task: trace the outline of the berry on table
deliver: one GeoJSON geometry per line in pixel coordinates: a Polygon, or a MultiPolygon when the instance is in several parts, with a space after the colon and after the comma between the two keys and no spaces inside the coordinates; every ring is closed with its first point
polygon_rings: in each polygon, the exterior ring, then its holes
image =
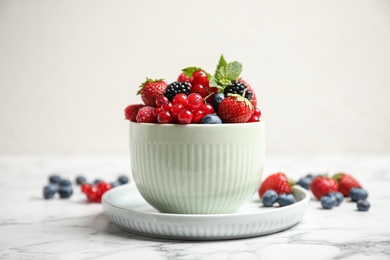
{"type": "Polygon", "coordinates": [[[330,193],[322,196],[320,200],[321,202],[322,207],[325,209],[331,209],[335,206],[337,205],[337,200],[335,196],[331,193],[330,193]]]}
{"type": "Polygon", "coordinates": [[[304,178],[300,178],[298,182],[296,183],[307,190],[309,190],[311,182],[312,182],[312,179],[308,177],[302,177],[304,178]]]}
{"type": "Polygon", "coordinates": [[[178,115],[178,119],[181,125],[182,124],[190,124],[192,122],[193,116],[192,112],[186,109],[182,109],[179,113],[178,115]]]}
{"type": "Polygon", "coordinates": [[[350,197],[353,202],[356,202],[360,200],[366,200],[368,196],[368,192],[366,190],[359,188],[352,188],[349,193],[350,197]]]}
{"type": "Polygon", "coordinates": [[[289,181],[284,173],[278,172],[279,173],[272,174],[265,179],[261,185],[261,186],[259,190],[259,194],[260,198],[262,198],[264,193],[268,190],[273,190],[279,195],[284,193],[288,194],[291,193],[291,186],[294,184],[290,181],[289,181]]]}
{"type": "Polygon", "coordinates": [[[73,190],[71,186],[60,186],[58,190],[58,192],[60,196],[60,198],[67,198],[71,197],[72,193],[73,195],[73,190]]]}
{"type": "Polygon", "coordinates": [[[290,205],[295,203],[295,199],[293,195],[291,193],[287,194],[285,193],[283,193],[278,196],[278,200],[277,200],[280,206],[282,207],[290,205]]]}
{"type": "Polygon", "coordinates": [[[53,175],[49,176],[49,182],[53,184],[57,184],[61,181],[61,177],[58,175],[53,175]]]}
{"type": "Polygon", "coordinates": [[[218,110],[218,114],[221,119],[224,123],[244,123],[248,121],[252,114],[252,109],[253,109],[252,105],[249,100],[237,94],[229,94],[219,105],[218,110]]]}
{"type": "Polygon", "coordinates": [[[117,181],[121,183],[122,184],[127,184],[129,181],[128,177],[124,175],[120,175],[122,176],[119,176],[117,181]]]}
{"type": "Polygon", "coordinates": [[[351,189],[354,188],[362,188],[362,187],[358,181],[351,175],[346,173],[338,173],[333,176],[333,179],[338,183],[339,187],[339,191],[346,197],[348,197],[351,189]]]}
{"type": "Polygon", "coordinates": [[[205,115],[201,120],[201,124],[222,124],[222,120],[215,114],[207,114],[209,115],[205,115]]]}
{"type": "Polygon", "coordinates": [[[142,108],[138,111],[136,118],[138,123],[154,123],[156,122],[156,118],[153,113],[155,108],[150,106],[146,106],[142,108]]]}
{"type": "Polygon", "coordinates": [[[60,186],[71,186],[71,181],[66,179],[62,179],[58,184],[60,186]]]}
{"type": "Polygon", "coordinates": [[[173,82],[168,85],[165,90],[164,95],[166,97],[170,100],[168,101],[172,101],[175,96],[180,93],[182,93],[188,96],[190,93],[191,84],[187,82],[173,82]]]}
{"type": "Polygon", "coordinates": [[[82,185],[80,184],[86,183],[86,178],[84,176],[80,175],[76,177],[76,184],[78,185],[82,185]]]}
{"type": "Polygon", "coordinates": [[[95,179],[93,183],[95,185],[96,185],[101,182],[103,182],[103,180],[99,179],[95,179]]]}
{"type": "Polygon", "coordinates": [[[358,211],[368,211],[370,207],[371,206],[369,202],[365,200],[359,200],[358,202],[357,200],[357,205],[358,211]]]}
{"type": "Polygon", "coordinates": [[[148,106],[154,107],[156,104],[156,100],[159,96],[163,95],[167,87],[167,83],[163,80],[162,79],[154,80],[147,78],[145,82],[142,83],[136,95],[141,94],[141,98],[147,107],[148,106]]]}
{"type": "Polygon", "coordinates": [[[218,113],[218,109],[219,105],[225,97],[226,96],[222,93],[216,93],[213,98],[212,103],[213,106],[216,113],[218,113]]]}
{"type": "Polygon", "coordinates": [[[81,192],[86,193],[86,190],[91,189],[89,188],[93,185],[87,183],[83,183],[81,186],[81,192]]]}
{"type": "Polygon", "coordinates": [[[112,188],[111,184],[109,183],[104,182],[100,182],[97,186],[98,194],[101,196],[106,192],[112,188]]]}
{"type": "Polygon", "coordinates": [[[43,196],[45,199],[49,199],[53,198],[58,189],[57,185],[51,184],[48,185],[43,188],[43,196]]]}
{"type": "Polygon", "coordinates": [[[338,192],[333,192],[329,193],[333,195],[334,197],[335,195],[336,201],[336,206],[339,206],[342,202],[344,199],[344,197],[342,193],[338,192]]]}
{"type": "Polygon", "coordinates": [[[138,112],[141,108],[145,106],[144,104],[134,104],[126,107],[124,111],[125,113],[125,119],[130,120],[132,122],[137,122],[136,117],[138,112]]]}
{"type": "Polygon", "coordinates": [[[122,185],[119,181],[115,181],[110,183],[112,188],[114,188],[122,185]]]}
{"type": "Polygon", "coordinates": [[[262,201],[262,202],[265,207],[272,207],[274,204],[278,199],[278,194],[273,190],[268,190],[263,194],[262,201]]]}
{"type": "Polygon", "coordinates": [[[317,199],[321,199],[321,197],[332,192],[334,192],[338,191],[338,185],[336,181],[334,179],[323,176],[317,176],[317,177],[313,179],[310,185],[310,189],[317,199]]]}

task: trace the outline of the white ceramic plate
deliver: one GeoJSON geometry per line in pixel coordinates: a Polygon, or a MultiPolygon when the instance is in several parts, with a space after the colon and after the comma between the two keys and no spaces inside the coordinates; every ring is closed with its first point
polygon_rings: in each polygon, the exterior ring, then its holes
{"type": "Polygon", "coordinates": [[[105,193],[102,199],[103,210],[105,214],[116,226],[125,231],[140,235],[153,237],[186,240],[215,240],[241,238],[259,236],[273,233],[285,230],[297,224],[303,217],[309,208],[310,200],[310,195],[306,190],[300,187],[293,187],[293,193],[297,201],[292,205],[282,207],[264,208],[257,194],[244,206],[236,213],[229,214],[201,215],[179,214],[170,214],[160,213],[149,205],[142,197],[134,185],[125,185],[111,190],[105,193]]]}

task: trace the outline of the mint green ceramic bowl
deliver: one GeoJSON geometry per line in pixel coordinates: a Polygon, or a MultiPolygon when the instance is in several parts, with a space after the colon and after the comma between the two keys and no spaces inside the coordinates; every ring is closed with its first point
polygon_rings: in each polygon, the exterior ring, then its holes
{"type": "Polygon", "coordinates": [[[133,179],[140,193],[149,204],[162,213],[195,214],[212,214],[233,213],[250,200],[260,185],[264,162],[265,152],[265,122],[234,124],[206,125],[148,124],[130,122],[130,156],[133,179]]]}

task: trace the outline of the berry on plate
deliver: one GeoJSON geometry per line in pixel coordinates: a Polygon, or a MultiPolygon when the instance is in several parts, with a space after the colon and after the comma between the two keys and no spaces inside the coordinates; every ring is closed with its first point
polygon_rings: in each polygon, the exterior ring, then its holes
{"type": "Polygon", "coordinates": [[[141,108],[145,106],[144,104],[133,104],[128,106],[127,106],[124,111],[125,115],[125,119],[130,120],[132,122],[137,122],[136,117],[138,112],[141,108]]]}
{"type": "Polygon", "coordinates": [[[366,190],[359,188],[352,188],[350,191],[350,197],[353,202],[356,202],[360,200],[366,200],[368,196],[368,192],[366,190]]]}
{"type": "Polygon", "coordinates": [[[317,199],[321,199],[321,197],[332,192],[334,192],[338,191],[338,185],[336,181],[334,179],[323,176],[317,176],[317,177],[313,179],[310,185],[310,189],[314,195],[317,199]]]}
{"type": "Polygon", "coordinates": [[[218,110],[218,114],[221,119],[224,123],[244,123],[248,121],[252,114],[253,107],[249,100],[244,97],[237,94],[229,94],[219,105],[218,110]]]}
{"type": "Polygon", "coordinates": [[[145,82],[141,84],[141,85],[137,93],[137,94],[141,94],[141,98],[145,105],[149,106],[154,107],[156,103],[156,99],[160,96],[164,94],[167,84],[164,80],[160,79],[155,80],[148,78],[147,78],[145,82]]]}
{"type": "Polygon", "coordinates": [[[265,207],[272,207],[274,204],[278,199],[278,194],[273,190],[268,190],[263,194],[262,201],[262,202],[265,207]]]}
{"type": "Polygon", "coordinates": [[[271,175],[266,178],[261,185],[260,189],[259,190],[259,194],[260,198],[262,198],[264,193],[269,190],[273,190],[279,195],[284,193],[288,194],[291,193],[291,187],[293,184],[289,181],[284,173],[279,172],[271,175]]]}
{"type": "Polygon", "coordinates": [[[339,187],[339,191],[346,197],[348,197],[351,189],[354,188],[362,188],[362,187],[358,181],[352,176],[350,174],[344,173],[338,173],[333,176],[333,179],[338,183],[339,187]]]}
{"type": "Polygon", "coordinates": [[[278,200],[277,200],[280,206],[282,207],[290,205],[295,203],[295,199],[293,195],[291,193],[287,194],[285,193],[283,193],[278,196],[278,200]]]}

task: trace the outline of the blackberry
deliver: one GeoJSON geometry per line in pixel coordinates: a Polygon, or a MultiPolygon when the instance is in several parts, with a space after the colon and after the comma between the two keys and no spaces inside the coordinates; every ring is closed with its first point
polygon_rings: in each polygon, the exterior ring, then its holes
{"type": "Polygon", "coordinates": [[[224,90],[224,93],[226,97],[228,93],[235,94],[237,94],[242,95],[245,90],[245,98],[248,98],[246,99],[251,100],[253,93],[251,90],[249,90],[247,86],[243,83],[239,81],[235,80],[233,80],[231,85],[226,86],[224,90]]]}
{"type": "Polygon", "coordinates": [[[191,84],[188,82],[172,82],[174,83],[170,83],[166,88],[164,95],[166,97],[172,102],[174,96],[180,93],[183,93],[188,96],[190,94],[190,90],[191,84]]]}

